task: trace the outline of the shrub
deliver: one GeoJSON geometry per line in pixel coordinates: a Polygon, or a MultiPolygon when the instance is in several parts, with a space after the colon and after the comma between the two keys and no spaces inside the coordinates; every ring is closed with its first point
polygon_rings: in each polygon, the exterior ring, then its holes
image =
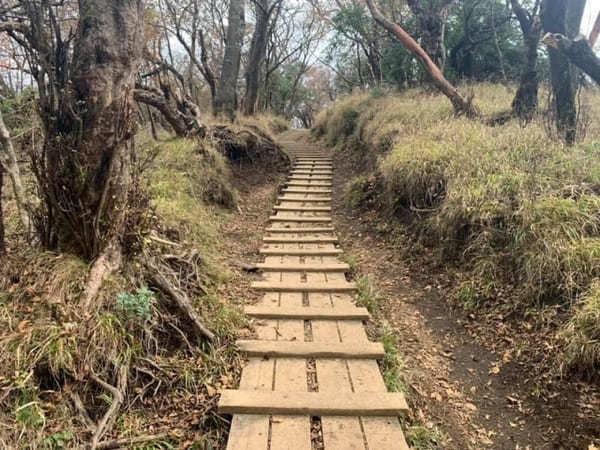
{"type": "Polygon", "coordinates": [[[116,300],[116,309],[124,313],[129,319],[146,320],[150,320],[152,313],[152,306],[154,298],[154,295],[146,286],[137,290],[135,294],[125,293],[119,294],[116,300]]]}

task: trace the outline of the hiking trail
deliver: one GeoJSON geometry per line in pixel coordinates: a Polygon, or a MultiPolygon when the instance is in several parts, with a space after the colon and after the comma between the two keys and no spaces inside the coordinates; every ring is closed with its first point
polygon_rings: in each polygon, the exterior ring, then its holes
{"type": "Polygon", "coordinates": [[[236,343],[249,361],[243,370],[239,390],[223,390],[219,404],[219,412],[233,415],[227,448],[231,450],[246,449],[408,449],[398,416],[407,412],[408,406],[402,393],[387,391],[377,360],[384,357],[383,344],[369,341],[363,323],[370,316],[366,308],[354,306],[355,284],[346,280],[345,273],[350,267],[341,260],[331,216],[333,166],[331,156],[298,140],[283,143],[293,163],[288,179],[275,207],[260,250],[265,262],[257,264],[265,280],[252,283],[252,288],[265,293],[257,304],[245,307],[245,313],[255,320],[257,340],[241,340],[236,343]]]}

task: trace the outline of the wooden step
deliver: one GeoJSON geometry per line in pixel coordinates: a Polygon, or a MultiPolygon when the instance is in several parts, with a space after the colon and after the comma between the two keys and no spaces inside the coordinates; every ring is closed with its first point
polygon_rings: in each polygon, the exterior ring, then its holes
{"type": "Polygon", "coordinates": [[[311,190],[295,188],[285,188],[281,191],[285,193],[304,194],[331,194],[333,190],[329,189],[317,189],[311,190]]]}
{"type": "Polygon", "coordinates": [[[289,172],[289,173],[293,175],[327,175],[331,176],[333,172],[331,171],[333,170],[315,169],[294,169],[289,172]]]}
{"type": "Polygon", "coordinates": [[[351,292],[356,290],[356,284],[351,282],[339,282],[317,283],[282,282],[260,281],[251,283],[251,288],[263,291],[288,292],[351,292]]]}
{"type": "Polygon", "coordinates": [[[333,248],[329,249],[291,249],[269,248],[263,248],[259,250],[260,255],[277,256],[336,256],[344,252],[340,249],[333,248]]]}
{"type": "Polygon", "coordinates": [[[333,183],[319,180],[318,181],[317,179],[315,183],[309,183],[302,181],[292,181],[294,180],[286,182],[287,187],[317,187],[324,188],[331,187],[333,183]]]}
{"type": "Polygon", "coordinates": [[[298,342],[300,341],[277,341],[255,340],[239,340],[236,342],[241,352],[242,351],[249,357],[288,357],[317,358],[321,359],[328,358],[332,359],[336,358],[353,359],[380,359],[384,357],[385,353],[384,346],[380,343],[354,343],[350,346],[346,343],[298,342]]]}
{"type": "Polygon", "coordinates": [[[224,414],[284,415],[323,416],[397,416],[408,412],[408,407],[404,395],[398,392],[386,393],[373,392],[345,393],[341,396],[339,392],[301,392],[267,391],[233,390],[226,389],[222,391],[218,406],[219,413],[224,414]]]}
{"type": "Polygon", "coordinates": [[[282,202],[331,202],[333,198],[329,197],[325,197],[317,198],[319,197],[303,198],[298,198],[286,196],[282,196],[278,197],[278,200],[282,202]]]}
{"type": "Polygon", "coordinates": [[[311,236],[297,238],[287,237],[273,237],[270,236],[262,238],[265,243],[279,243],[283,244],[288,243],[307,243],[305,244],[314,243],[318,244],[321,243],[335,243],[338,241],[336,236],[330,237],[309,237],[311,236]]]}
{"type": "Polygon", "coordinates": [[[310,222],[314,223],[319,222],[331,222],[333,219],[329,216],[325,217],[321,217],[289,216],[285,216],[273,215],[275,216],[270,216],[269,220],[273,222],[310,222]]]}
{"type": "Polygon", "coordinates": [[[245,314],[252,317],[262,319],[289,319],[312,320],[368,320],[370,316],[366,308],[360,307],[337,307],[333,308],[315,307],[281,307],[259,306],[246,306],[244,309],[245,314]]]}
{"type": "Polygon", "coordinates": [[[313,264],[287,264],[265,263],[259,263],[255,265],[260,271],[267,272],[271,271],[274,272],[346,272],[350,270],[350,265],[343,263],[313,264]]]}
{"type": "Polygon", "coordinates": [[[288,178],[288,181],[303,181],[307,180],[316,181],[328,181],[332,180],[332,176],[328,175],[293,175],[288,178]]]}
{"type": "Polygon", "coordinates": [[[295,206],[284,206],[276,205],[273,209],[277,211],[308,212],[331,212],[331,206],[311,206],[307,207],[295,206]]]}
{"type": "Polygon", "coordinates": [[[271,227],[266,229],[266,232],[281,233],[326,233],[333,232],[336,230],[332,227],[305,227],[307,228],[299,227],[271,227]]]}

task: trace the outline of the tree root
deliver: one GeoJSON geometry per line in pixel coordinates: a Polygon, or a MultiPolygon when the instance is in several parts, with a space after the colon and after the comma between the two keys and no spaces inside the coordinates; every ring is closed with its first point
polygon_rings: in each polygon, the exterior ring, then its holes
{"type": "Polygon", "coordinates": [[[82,311],[90,312],[93,303],[105,279],[120,268],[122,264],[122,250],[120,245],[115,242],[110,242],[104,251],[92,265],[83,295],[82,311]]]}
{"type": "Polygon", "coordinates": [[[129,364],[124,364],[119,366],[117,387],[111,385],[107,383],[94,374],[90,376],[92,380],[109,392],[113,395],[112,403],[99,422],[91,442],[91,449],[94,450],[101,447],[99,447],[100,440],[103,436],[112,426],[116,418],[116,416],[124,400],[124,396],[127,386],[129,371],[129,364]]]}
{"type": "Polygon", "coordinates": [[[214,341],[215,335],[203,324],[195,310],[190,300],[185,293],[181,292],[174,286],[170,282],[161,272],[158,268],[146,262],[146,266],[148,273],[150,279],[155,286],[172,298],[180,309],[188,318],[192,323],[197,334],[205,338],[210,341],[214,341]]]}

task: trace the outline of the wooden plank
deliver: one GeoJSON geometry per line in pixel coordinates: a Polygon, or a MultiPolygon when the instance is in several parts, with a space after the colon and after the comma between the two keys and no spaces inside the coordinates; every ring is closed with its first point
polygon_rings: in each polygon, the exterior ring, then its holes
{"type": "MultiPolygon", "coordinates": [[[[310,426],[310,418],[305,416],[272,416],[270,450],[311,450],[310,426]]],[[[306,363],[303,359],[278,358],[276,361],[274,387],[275,391],[307,391],[307,382],[306,363]]],[[[277,339],[287,341],[291,340],[304,341],[304,323],[300,320],[279,320],[278,333],[277,339]]],[[[293,293],[280,294],[280,307],[302,307],[302,295],[293,293]]],[[[281,274],[282,281],[288,281],[289,274],[281,274]]],[[[267,396],[276,392],[265,392],[267,396]]],[[[290,275],[295,279],[300,275],[290,275]]]]}
{"type": "Polygon", "coordinates": [[[293,249],[271,248],[263,248],[259,250],[259,254],[265,255],[278,256],[276,255],[285,256],[333,256],[338,255],[344,252],[340,249],[332,248],[328,249],[324,248],[320,249],[293,249]]]}
{"type": "Polygon", "coordinates": [[[313,320],[317,319],[326,320],[340,320],[344,319],[365,320],[369,319],[370,315],[367,309],[362,307],[354,307],[350,308],[346,307],[332,308],[308,307],[296,307],[298,308],[288,307],[284,308],[269,306],[246,306],[244,309],[245,314],[254,318],[269,319],[279,319],[283,318],[292,319],[313,320]]]}
{"type": "Polygon", "coordinates": [[[382,343],[371,343],[355,344],[350,347],[344,343],[330,343],[287,341],[238,340],[237,344],[240,350],[250,357],[263,357],[316,358],[369,359],[381,359],[385,353],[382,343]]]}
{"type": "Polygon", "coordinates": [[[282,206],[276,205],[273,210],[279,211],[302,212],[329,212],[333,209],[329,206],[310,206],[306,207],[298,206],[282,206]]]}
{"type": "Polygon", "coordinates": [[[284,237],[264,237],[263,240],[266,243],[337,243],[337,237],[309,237],[311,236],[296,238],[282,236],[284,237]]]}
{"type": "Polygon", "coordinates": [[[294,227],[285,226],[281,227],[271,227],[266,229],[267,232],[286,233],[324,233],[333,232],[336,230],[332,227],[294,227]]]}
{"type": "MultiPolygon", "coordinates": [[[[366,438],[369,448],[397,448],[401,450],[409,450],[398,418],[394,416],[387,417],[366,417],[362,419],[366,438]]],[[[387,390],[378,365],[375,361],[368,361],[348,360],[348,367],[353,383],[354,388],[356,393],[369,392],[383,392],[387,390]]],[[[369,341],[362,324],[357,321],[344,321],[339,323],[339,330],[343,342],[350,346],[359,345],[369,341]]]]}
{"type": "Polygon", "coordinates": [[[275,215],[269,217],[269,220],[273,222],[310,222],[314,223],[323,222],[331,222],[332,218],[329,216],[325,217],[311,216],[305,216],[283,215],[275,215]]]}
{"type": "MultiPolygon", "coordinates": [[[[349,417],[331,416],[321,418],[325,448],[329,450],[364,449],[363,435],[358,417],[349,417]]],[[[318,359],[316,363],[317,376],[319,392],[329,392],[344,396],[353,391],[345,360],[322,360],[318,359]]],[[[319,320],[313,320],[312,326],[313,341],[340,344],[340,338],[336,322],[319,320]]],[[[309,305],[312,307],[332,310],[331,294],[311,293],[308,297],[309,305]]],[[[320,274],[308,274],[307,282],[320,284],[328,279],[330,275],[320,274]]]]}
{"type": "Polygon", "coordinates": [[[320,283],[284,282],[259,281],[255,282],[252,282],[251,287],[258,290],[282,292],[352,292],[357,289],[356,284],[352,282],[340,282],[320,283]]]}
{"type": "Polygon", "coordinates": [[[316,195],[329,194],[333,193],[331,189],[313,189],[311,190],[305,189],[285,188],[281,191],[285,193],[304,194],[312,194],[316,195]]]}
{"type": "Polygon", "coordinates": [[[279,202],[280,201],[291,202],[303,202],[301,203],[307,202],[305,203],[314,202],[331,202],[333,198],[329,197],[303,197],[305,198],[299,197],[292,197],[285,195],[283,195],[278,197],[279,202]]]}
{"type": "Polygon", "coordinates": [[[317,180],[312,183],[311,182],[299,181],[290,180],[285,183],[288,187],[319,187],[317,188],[326,187],[331,187],[333,183],[325,181],[317,180]]]}
{"type": "Polygon", "coordinates": [[[331,175],[318,175],[314,174],[316,175],[290,175],[288,178],[289,181],[302,181],[306,180],[315,181],[329,181],[333,180],[331,175]]]}
{"type": "Polygon", "coordinates": [[[270,271],[281,272],[345,272],[351,269],[348,264],[342,263],[337,264],[333,263],[317,265],[307,264],[287,264],[265,263],[256,264],[257,268],[264,272],[270,271]]]}
{"type": "Polygon", "coordinates": [[[408,412],[408,407],[403,393],[348,393],[342,396],[337,392],[315,392],[265,391],[235,390],[227,389],[222,391],[218,408],[219,412],[223,414],[269,414],[315,416],[397,416],[408,412]]]}

